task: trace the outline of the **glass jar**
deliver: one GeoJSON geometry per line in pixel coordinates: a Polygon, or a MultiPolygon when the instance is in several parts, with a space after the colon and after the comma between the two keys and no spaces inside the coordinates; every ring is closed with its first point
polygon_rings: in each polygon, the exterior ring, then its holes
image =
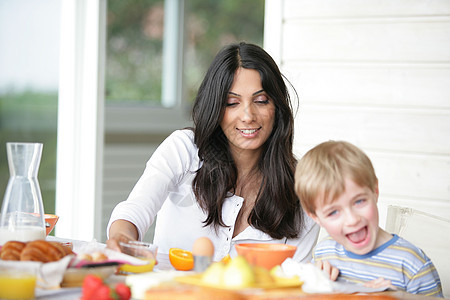
{"type": "Polygon", "coordinates": [[[1,210],[0,225],[0,246],[10,240],[23,241],[23,242],[40,239],[45,239],[46,235],[43,204],[41,192],[37,177],[43,146],[41,143],[7,143],[7,153],[10,176],[5,193],[1,210]]]}

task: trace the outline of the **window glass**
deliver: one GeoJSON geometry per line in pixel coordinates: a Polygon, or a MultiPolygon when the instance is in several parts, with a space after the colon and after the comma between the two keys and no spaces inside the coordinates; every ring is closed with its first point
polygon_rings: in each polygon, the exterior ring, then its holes
{"type": "MultiPolygon", "coordinates": [[[[164,16],[164,1],[158,0],[138,0],[134,1],[108,0],[108,7],[107,50],[106,73],[106,105],[126,101],[130,103],[135,102],[161,104],[163,60],[164,16]]],[[[199,85],[212,59],[220,48],[226,44],[242,40],[262,46],[263,40],[264,8],[264,0],[184,0],[185,18],[183,26],[184,33],[184,47],[183,51],[184,67],[183,85],[185,89],[184,101],[192,101],[199,85]]],[[[182,84],[174,81],[173,85],[182,84]]]]}
{"type": "Polygon", "coordinates": [[[105,98],[109,103],[125,101],[160,103],[161,95],[162,53],[164,26],[164,2],[160,0],[140,0],[134,1],[108,0],[107,23],[107,58],[106,69],[105,98]]]}
{"type": "Polygon", "coordinates": [[[186,96],[189,101],[193,100],[203,77],[213,58],[222,47],[230,43],[244,41],[263,46],[264,18],[264,0],[227,0],[215,1],[211,0],[207,1],[203,0],[186,0],[186,23],[185,48],[184,54],[185,56],[184,75],[186,92],[186,96]]]}
{"type": "Polygon", "coordinates": [[[43,151],[38,176],[46,213],[55,213],[56,146],[58,83],[59,31],[60,1],[56,0],[15,0],[13,1],[0,1],[0,136],[0,201],[2,202],[10,174],[9,173],[6,150],[6,142],[38,142],[43,143],[43,151]]]}

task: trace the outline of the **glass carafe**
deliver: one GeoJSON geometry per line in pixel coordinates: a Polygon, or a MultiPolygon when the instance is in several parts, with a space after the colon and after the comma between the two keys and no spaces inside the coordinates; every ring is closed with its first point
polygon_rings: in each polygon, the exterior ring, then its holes
{"type": "Polygon", "coordinates": [[[0,246],[10,240],[25,241],[23,242],[39,239],[45,239],[46,235],[42,197],[37,175],[41,158],[43,145],[40,143],[7,143],[7,153],[10,176],[5,193],[2,206],[0,220],[0,246]]]}

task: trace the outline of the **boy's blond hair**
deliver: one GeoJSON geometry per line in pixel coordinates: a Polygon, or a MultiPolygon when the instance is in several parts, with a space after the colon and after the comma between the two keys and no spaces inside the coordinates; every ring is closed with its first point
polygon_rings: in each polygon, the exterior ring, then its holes
{"type": "Polygon", "coordinates": [[[306,153],[300,160],[296,168],[295,177],[295,189],[303,208],[310,213],[315,214],[316,206],[316,201],[322,201],[322,203],[330,203],[344,192],[345,188],[345,178],[351,179],[358,185],[362,187],[368,187],[371,191],[376,192],[378,181],[371,161],[363,151],[350,143],[343,141],[328,141],[318,145],[306,153]]]}

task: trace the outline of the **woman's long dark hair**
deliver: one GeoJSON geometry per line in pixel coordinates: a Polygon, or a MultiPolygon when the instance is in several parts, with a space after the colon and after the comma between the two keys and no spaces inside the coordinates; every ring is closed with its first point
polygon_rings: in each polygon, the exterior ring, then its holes
{"type": "Polygon", "coordinates": [[[277,239],[298,237],[299,229],[303,222],[300,204],[294,189],[294,176],[296,160],[292,152],[294,121],[291,102],[284,78],[276,64],[267,52],[257,45],[244,43],[230,45],[221,50],[212,62],[200,87],[193,108],[192,115],[194,124],[195,142],[199,150],[198,155],[203,164],[197,173],[193,183],[193,190],[200,206],[208,215],[204,222],[205,226],[212,224],[217,230],[219,226],[227,226],[222,220],[222,207],[228,192],[236,191],[237,170],[229,148],[228,141],[220,126],[225,109],[229,90],[233,82],[235,72],[239,68],[253,69],[259,72],[263,88],[275,105],[275,120],[272,132],[265,144],[257,167],[262,174],[262,181],[256,201],[248,219],[249,224],[277,239]]]}

